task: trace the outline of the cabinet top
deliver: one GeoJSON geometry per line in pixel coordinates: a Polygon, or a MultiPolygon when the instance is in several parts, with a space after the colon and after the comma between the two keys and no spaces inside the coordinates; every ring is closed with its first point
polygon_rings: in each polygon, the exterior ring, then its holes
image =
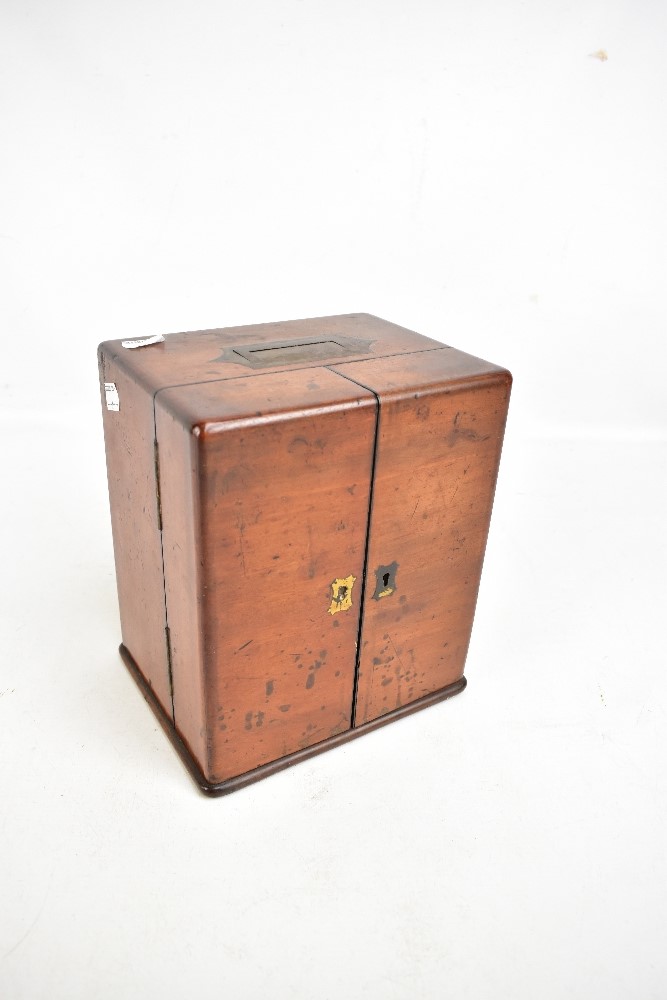
{"type": "Polygon", "coordinates": [[[99,358],[111,360],[152,394],[167,387],[282,371],[438,349],[446,346],[438,341],[368,314],[355,313],[344,315],[181,333],[168,334],[158,342],[133,349],[122,345],[141,342],[141,338],[110,340],[99,345],[99,358]]]}
{"type": "Polygon", "coordinates": [[[189,427],[199,426],[202,434],[233,421],[275,420],[281,410],[291,414],[312,409],[373,405],[375,400],[453,390],[475,382],[512,378],[505,369],[366,313],[168,335],[139,342],[114,340],[99,345],[100,372],[105,389],[110,368],[127,377],[189,427]]]}

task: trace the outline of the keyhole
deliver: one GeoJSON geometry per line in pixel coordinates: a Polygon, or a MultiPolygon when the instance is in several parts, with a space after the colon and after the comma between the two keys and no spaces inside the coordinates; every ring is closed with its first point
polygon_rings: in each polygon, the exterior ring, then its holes
{"type": "Polygon", "coordinates": [[[342,602],[347,595],[348,590],[347,586],[343,585],[339,587],[338,596],[338,600],[342,602]]]}
{"type": "Polygon", "coordinates": [[[394,562],[380,566],[375,570],[376,582],[375,591],[373,595],[373,600],[378,600],[389,597],[396,592],[396,573],[398,568],[398,564],[395,560],[394,562]]]}

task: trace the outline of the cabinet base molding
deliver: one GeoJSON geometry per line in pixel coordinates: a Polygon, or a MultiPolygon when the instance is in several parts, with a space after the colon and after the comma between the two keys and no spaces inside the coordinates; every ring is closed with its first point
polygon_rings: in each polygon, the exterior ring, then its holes
{"type": "Polygon", "coordinates": [[[169,738],[185,767],[200,790],[208,796],[222,796],[240,789],[257,781],[381,727],[403,717],[452,697],[465,689],[467,682],[465,675],[455,682],[369,722],[326,739],[316,744],[260,766],[250,771],[218,783],[211,783],[206,779],[172,721],[167,715],[128,649],[121,643],[119,650],[122,659],[154,713],[162,728],[169,738]]]}

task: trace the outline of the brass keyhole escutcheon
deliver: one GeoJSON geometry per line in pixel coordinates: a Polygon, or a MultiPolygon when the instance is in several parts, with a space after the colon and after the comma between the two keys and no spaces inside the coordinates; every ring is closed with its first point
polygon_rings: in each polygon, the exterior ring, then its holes
{"type": "Polygon", "coordinates": [[[345,578],[337,578],[331,583],[332,593],[331,603],[328,612],[332,615],[344,610],[348,610],[352,605],[352,588],[357,578],[352,575],[345,578]]]}

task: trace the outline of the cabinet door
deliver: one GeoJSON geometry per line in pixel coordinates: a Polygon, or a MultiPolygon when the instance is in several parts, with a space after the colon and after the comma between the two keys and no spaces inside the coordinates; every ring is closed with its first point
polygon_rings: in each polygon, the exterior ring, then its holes
{"type": "Polygon", "coordinates": [[[261,374],[160,391],[157,397],[157,410],[167,610],[171,637],[175,724],[211,781],[220,782],[351,729],[359,618],[377,409],[375,394],[325,367],[261,374]],[[192,496],[179,500],[179,492],[189,480],[192,496]]]}
{"type": "Polygon", "coordinates": [[[462,677],[470,636],[491,512],[511,382],[509,372],[449,347],[402,356],[337,365],[336,369],[376,393],[380,403],[359,662],[355,725],[362,725],[450,685],[462,677]]]}

